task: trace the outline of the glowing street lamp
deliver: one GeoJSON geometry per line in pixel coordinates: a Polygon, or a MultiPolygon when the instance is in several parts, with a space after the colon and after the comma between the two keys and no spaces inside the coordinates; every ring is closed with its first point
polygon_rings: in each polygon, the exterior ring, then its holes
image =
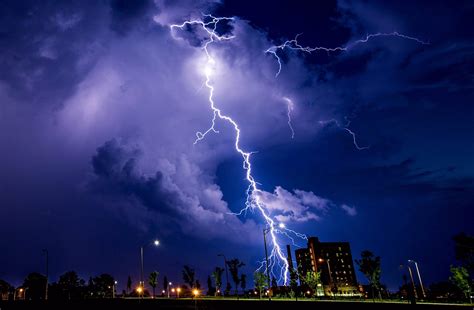
{"type": "MultiPolygon", "coordinates": [[[[141,275],[140,284],[144,289],[145,284],[144,279],[144,260],[143,255],[144,257],[143,250],[144,252],[144,247],[143,244],[140,248],[140,254],[141,270],[140,277],[141,275]]],[[[156,239],[153,241],[153,245],[157,247],[158,246],[160,245],[160,241],[156,239]]]]}
{"type": "Polygon", "coordinates": [[[177,298],[179,298],[179,294],[181,290],[179,286],[176,290],[177,292],[177,298]]]}

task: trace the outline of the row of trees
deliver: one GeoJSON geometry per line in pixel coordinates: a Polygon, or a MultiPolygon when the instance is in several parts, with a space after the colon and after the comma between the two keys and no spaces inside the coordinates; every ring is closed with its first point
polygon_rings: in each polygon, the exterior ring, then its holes
{"type": "MultiPolygon", "coordinates": [[[[21,287],[15,288],[5,281],[0,279],[0,292],[2,299],[10,298],[33,299],[43,299],[47,295],[52,299],[114,298],[116,291],[116,282],[110,274],[102,274],[95,277],[90,277],[87,282],[79,277],[75,271],[69,271],[60,276],[58,281],[49,284],[46,291],[47,278],[43,275],[38,273],[30,273],[25,279],[21,287]]],[[[431,285],[429,291],[429,298],[436,299],[441,298],[455,300],[462,298],[470,299],[473,284],[472,277],[474,273],[474,238],[463,233],[454,236],[456,257],[460,266],[450,266],[451,275],[448,282],[442,282],[431,285]]],[[[360,272],[365,275],[369,283],[369,289],[372,297],[382,298],[382,292],[386,291],[380,281],[381,275],[381,258],[366,250],[361,253],[361,258],[355,260],[360,272]]],[[[310,271],[303,275],[296,270],[290,270],[290,286],[284,293],[296,298],[304,291],[309,290],[315,294],[321,285],[320,274],[310,271]]],[[[226,260],[226,267],[230,274],[230,278],[234,285],[234,294],[239,296],[239,287],[245,294],[247,286],[247,275],[240,272],[245,264],[238,259],[226,260]]],[[[226,284],[223,292],[223,274],[225,269],[216,266],[207,279],[208,295],[230,295],[232,287],[229,280],[226,284]]],[[[182,271],[182,277],[185,285],[181,286],[183,296],[190,295],[192,290],[201,290],[201,285],[192,267],[185,265],[182,271]]],[[[277,290],[278,286],[275,278],[271,278],[271,288],[268,288],[268,277],[263,273],[256,271],[253,275],[255,288],[261,298],[265,289],[277,290]]],[[[403,297],[423,296],[416,286],[408,284],[406,275],[397,295],[403,297]]],[[[142,288],[140,294],[132,286],[132,278],[128,276],[126,290],[122,292],[123,296],[151,295],[142,288]]],[[[159,274],[156,270],[148,276],[148,284],[152,289],[152,296],[156,296],[159,274]]],[[[163,282],[163,290],[169,294],[169,280],[164,275],[163,282]]]]}

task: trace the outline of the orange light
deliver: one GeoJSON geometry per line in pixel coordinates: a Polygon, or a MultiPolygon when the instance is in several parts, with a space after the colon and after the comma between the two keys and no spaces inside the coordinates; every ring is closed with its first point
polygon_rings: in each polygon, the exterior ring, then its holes
{"type": "Polygon", "coordinates": [[[177,290],[178,293],[182,290],[178,287],[177,290]]]}
{"type": "Polygon", "coordinates": [[[139,287],[138,286],[136,290],[138,293],[142,293],[143,292],[143,288],[140,286],[139,287]]]}
{"type": "Polygon", "coordinates": [[[173,287],[172,290],[173,294],[175,291],[175,289],[173,287]]]}
{"type": "Polygon", "coordinates": [[[199,291],[196,289],[193,290],[193,295],[198,296],[199,295],[199,291]]]}

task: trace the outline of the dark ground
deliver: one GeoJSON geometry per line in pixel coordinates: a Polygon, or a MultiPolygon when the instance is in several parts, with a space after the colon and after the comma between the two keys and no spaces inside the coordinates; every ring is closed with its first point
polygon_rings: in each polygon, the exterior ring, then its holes
{"type": "Polygon", "coordinates": [[[398,303],[349,302],[327,301],[321,301],[317,302],[313,301],[287,301],[275,300],[270,302],[266,300],[219,300],[201,299],[197,300],[183,299],[178,300],[172,299],[141,300],[133,299],[102,299],[103,300],[64,301],[34,302],[30,301],[0,302],[0,310],[21,309],[80,309],[84,310],[105,309],[204,309],[208,310],[221,309],[243,309],[247,310],[254,309],[284,309],[288,310],[297,309],[315,309],[319,310],[328,309],[347,309],[351,308],[374,309],[406,309],[410,308],[425,309],[436,309],[440,310],[449,309],[473,309],[473,305],[452,305],[424,304],[420,303],[413,305],[398,303]]]}

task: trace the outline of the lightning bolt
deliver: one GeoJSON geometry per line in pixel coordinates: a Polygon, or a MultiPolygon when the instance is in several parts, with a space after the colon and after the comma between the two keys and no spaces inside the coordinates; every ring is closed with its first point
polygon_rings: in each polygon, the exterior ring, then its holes
{"type": "MultiPolygon", "coordinates": [[[[236,36],[230,35],[220,35],[217,29],[220,22],[231,22],[235,19],[231,17],[217,17],[203,14],[203,19],[195,19],[184,21],[183,23],[170,25],[171,34],[176,39],[173,34],[176,29],[184,30],[188,27],[195,26],[203,30],[207,38],[202,45],[207,61],[205,69],[204,67],[205,80],[204,84],[209,91],[208,101],[213,115],[210,126],[205,132],[197,131],[195,144],[201,141],[210,133],[220,133],[216,128],[216,121],[221,120],[228,123],[233,127],[235,134],[234,148],[242,157],[246,179],[249,184],[246,193],[245,209],[240,210],[239,215],[248,210],[258,210],[266,223],[272,246],[273,246],[269,257],[268,266],[272,276],[278,275],[278,281],[287,284],[289,275],[288,262],[278,242],[276,234],[282,234],[294,241],[292,234],[301,239],[308,239],[305,235],[296,232],[276,223],[270,216],[265,205],[260,198],[262,191],[258,188],[258,184],[252,174],[251,156],[254,152],[246,151],[240,146],[241,132],[239,125],[229,116],[224,113],[216,104],[214,100],[214,87],[212,81],[212,73],[217,63],[209,48],[213,43],[230,40],[236,36]],[[275,273],[274,268],[279,268],[279,272],[275,273]]],[[[264,52],[274,55],[277,60],[279,67],[276,77],[280,74],[282,66],[281,60],[277,52],[286,48],[310,53],[321,50],[327,52],[346,51],[359,44],[368,42],[372,38],[382,36],[395,36],[416,41],[422,44],[428,44],[418,39],[395,32],[390,33],[383,33],[369,34],[363,39],[358,40],[346,46],[333,48],[317,47],[303,47],[297,41],[299,34],[293,40],[289,40],[281,45],[271,47],[264,52]]],[[[283,98],[287,103],[287,112],[288,122],[293,138],[294,132],[291,121],[291,111],[295,108],[290,98],[283,98]]],[[[346,126],[342,128],[352,135],[355,146],[359,149],[364,149],[368,147],[360,147],[357,143],[354,133],[346,126]]],[[[267,262],[263,261],[257,271],[266,266],[267,262]]],[[[338,126],[340,124],[333,120],[338,126]]]]}
{"type": "MultiPolygon", "coordinates": [[[[194,20],[185,21],[181,24],[171,24],[170,28],[172,32],[177,28],[183,30],[189,26],[195,26],[199,27],[207,34],[207,38],[202,47],[205,53],[207,60],[207,64],[204,71],[205,75],[205,85],[209,91],[208,101],[213,115],[211,125],[205,132],[197,131],[195,144],[202,140],[211,132],[218,133],[219,131],[215,129],[217,118],[232,125],[235,132],[235,141],[234,146],[236,151],[242,156],[243,162],[243,168],[246,172],[246,179],[249,184],[246,193],[247,197],[244,209],[240,213],[250,208],[257,209],[265,220],[270,238],[273,247],[270,254],[269,261],[269,268],[274,276],[273,268],[279,266],[278,282],[288,283],[288,262],[277,240],[277,226],[275,222],[269,215],[259,197],[260,190],[257,183],[252,174],[251,156],[253,152],[243,150],[240,145],[241,133],[239,125],[231,117],[227,115],[215,104],[214,97],[214,87],[212,83],[212,68],[217,64],[208,47],[213,43],[232,39],[235,36],[220,35],[217,31],[218,24],[223,21],[230,22],[235,18],[227,17],[215,17],[211,15],[203,15],[208,21],[198,19],[194,20]]],[[[289,124],[292,131],[290,114],[291,110],[290,104],[291,100],[288,99],[288,108],[289,124]]]]}
{"type": "Polygon", "coordinates": [[[293,139],[295,134],[294,130],[292,126],[291,119],[291,113],[294,108],[294,105],[292,100],[287,97],[283,97],[283,101],[284,99],[287,103],[287,117],[288,121],[287,122],[289,127],[291,131],[291,138],[293,139]]]}
{"type": "Polygon", "coordinates": [[[371,147],[369,146],[360,146],[357,141],[356,136],[356,135],[350,128],[349,130],[350,122],[351,121],[346,121],[348,122],[344,125],[342,125],[335,119],[330,119],[332,120],[324,121],[320,121],[318,122],[322,125],[327,125],[332,123],[336,125],[339,128],[349,133],[352,137],[354,146],[355,146],[357,150],[363,150],[368,149],[371,147]]]}
{"type": "Polygon", "coordinates": [[[395,32],[386,33],[378,32],[380,33],[367,34],[365,38],[357,40],[345,46],[340,46],[331,48],[319,46],[315,47],[303,46],[298,43],[298,37],[303,34],[297,34],[294,39],[285,41],[283,44],[270,47],[264,52],[270,54],[274,56],[278,63],[278,70],[275,77],[278,77],[281,72],[282,66],[281,58],[278,55],[278,50],[283,50],[287,48],[291,50],[295,50],[300,51],[311,54],[311,53],[319,51],[324,51],[328,53],[333,52],[342,52],[347,51],[361,44],[366,43],[370,40],[377,37],[397,37],[405,39],[414,41],[420,44],[426,45],[430,43],[421,40],[417,38],[402,34],[398,32],[394,31],[395,32]]]}

